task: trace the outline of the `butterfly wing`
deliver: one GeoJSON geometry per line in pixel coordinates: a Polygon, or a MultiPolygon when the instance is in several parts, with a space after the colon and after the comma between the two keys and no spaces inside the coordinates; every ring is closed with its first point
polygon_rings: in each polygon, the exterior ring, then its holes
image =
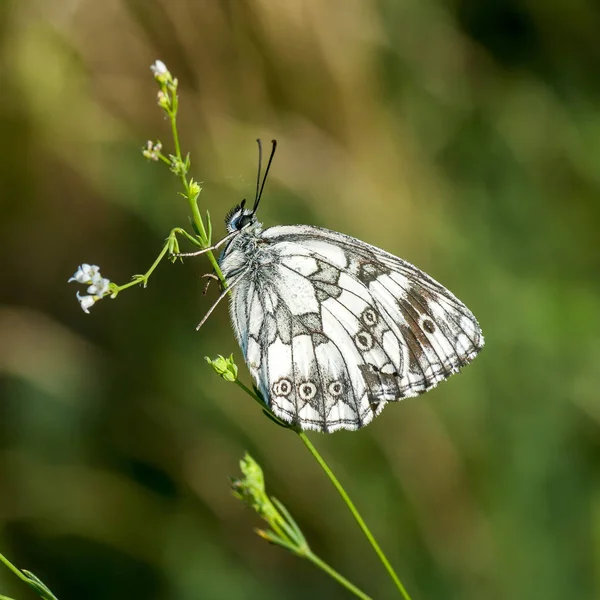
{"type": "Polygon", "coordinates": [[[483,345],[483,337],[476,319],[463,303],[433,279],[412,265],[380,249],[348,236],[312,226],[279,226],[265,230],[260,239],[265,243],[264,260],[232,294],[232,316],[247,363],[261,393],[275,414],[286,421],[298,423],[302,428],[331,432],[340,429],[356,429],[369,423],[388,402],[420,394],[433,387],[471,361],[483,345]]]}

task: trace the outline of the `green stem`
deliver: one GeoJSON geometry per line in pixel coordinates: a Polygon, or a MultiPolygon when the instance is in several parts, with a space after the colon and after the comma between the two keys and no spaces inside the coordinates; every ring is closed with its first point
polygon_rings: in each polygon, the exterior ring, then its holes
{"type": "Polygon", "coordinates": [[[7,559],[1,554],[0,555],[0,561],[8,568],[17,576],[22,580],[26,582],[28,582],[28,580],[26,576],[7,559]]]}
{"type": "Polygon", "coordinates": [[[161,161],[162,161],[169,166],[171,166],[171,162],[170,159],[165,156],[160,152],[156,152],[156,154],[161,161]]]}
{"type": "MultiPolygon", "coordinates": [[[[352,501],[345,490],[328,465],[303,431],[295,430],[299,437],[327,475],[346,504],[366,537],[370,543],[398,589],[405,600],[411,600],[410,596],[371,532],[352,501]]],[[[235,383],[245,392],[251,397],[265,410],[266,408],[265,404],[255,393],[236,377],[235,383]]]]}
{"type": "Polygon", "coordinates": [[[247,394],[259,404],[261,408],[265,408],[265,404],[257,395],[238,378],[236,378],[235,383],[247,394]]]}
{"type": "Polygon", "coordinates": [[[138,275],[133,277],[132,281],[120,286],[115,286],[113,292],[117,294],[125,289],[132,287],[141,283],[146,283],[149,278],[160,263],[169,250],[172,239],[178,234],[182,235],[197,246],[202,247],[196,238],[193,237],[182,228],[173,228],[171,231],[161,251],[147,272],[142,275],[138,275]]]}
{"type": "MultiPolygon", "coordinates": [[[[178,96],[176,91],[174,91],[171,96],[172,98],[172,107],[169,113],[170,120],[176,155],[181,161],[181,152],[176,121],[176,117],[178,109],[178,96]]],[[[187,190],[187,183],[184,184],[187,190]]]]}
{"type": "MultiPolygon", "coordinates": [[[[57,600],[53,593],[34,575],[27,571],[21,571],[10,562],[7,558],[0,554],[0,561],[12,572],[20,579],[26,583],[31,587],[42,597],[51,600],[57,600]]],[[[6,596],[0,595],[0,600],[14,600],[6,596]]]]}
{"type": "MultiPolygon", "coordinates": [[[[404,587],[381,549],[347,494],[331,470],[303,432],[295,430],[311,453],[326,473],[346,503],[356,520],[395,583],[405,600],[411,600],[404,587]]],[[[187,168],[181,168],[179,174],[183,184],[197,230],[202,243],[208,248],[210,244],[197,202],[197,195],[193,197],[187,177],[187,168]]],[[[367,596],[320,559],[309,550],[304,556],[360,598],[371,600],[367,596]]],[[[181,151],[177,126],[177,120],[178,98],[175,90],[171,95],[171,107],[167,111],[170,121],[176,157],[180,165],[184,164],[181,151]]],[[[208,251],[206,254],[222,284],[227,288],[227,283],[215,257],[212,251],[208,251]]],[[[269,410],[259,397],[236,377],[236,384],[260,404],[264,410],[269,410]]],[[[164,256],[168,249],[167,244],[149,271],[143,278],[149,275],[164,256]]],[[[118,289],[121,289],[139,283],[135,281],[118,289]]],[[[274,420],[280,420],[273,416],[274,420]]]]}
{"type": "Polygon", "coordinates": [[[303,556],[334,579],[341,585],[347,589],[355,595],[363,600],[372,600],[370,596],[368,596],[355,586],[316,555],[311,550],[302,555],[303,556]]]}
{"type": "MultiPolygon", "coordinates": [[[[193,220],[200,234],[204,247],[208,247],[211,242],[207,239],[206,230],[199,209],[197,202],[197,198],[193,197],[190,190],[186,172],[182,171],[180,175],[192,213],[193,220]]],[[[175,150],[175,154],[180,164],[184,164],[182,156],[176,120],[177,116],[178,102],[177,92],[173,92],[172,97],[172,108],[168,111],[174,143],[175,150]]],[[[206,254],[214,270],[224,287],[227,287],[227,283],[218,263],[212,251],[208,251],[206,254]]]]}
{"type": "MultiPolygon", "coordinates": [[[[206,236],[204,226],[196,200],[188,196],[188,200],[191,208],[194,222],[199,228],[203,235],[206,236]]],[[[214,270],[224,287],[227,287],[227,283],[218,263],[212,251],[208,251],[206,254],[214,270]]],[[[206,247],[210,244],[207,239],[204,246],[206,247]]]]}
{"type": "Polygon", "coordinates": [[[171,233],[178,233],[182,235],[192,243],[201,248],[203,248],[202,244],[201,244],[197,238],[191,235],[185,230],[181,228],[174,228],[171,233]]]}
{"type": "Polygon", "coordinates": [[[298,431],[298,435],[307,448],[325,472],[346,504],[366,537],[370,543],[403,597],[406,600],[411,600],[411,598],[369,529],[358,511],[343,487],[324,460],[310,441],[304,432],[298,431]]]}
{"type": "Polygon", "coordinates": [[[288,429],[295,430],[290,424],[285,422],[274,414],[270,410],[263,401],[254,391],[249,388],[238,379],[240,378],[236,378],[235,383],[246,393],[253,399],[257,402],[265,414],[275,422],[281,426],[288,429]]]}
{"type": "Polygon", "coordinates": [[[169,241],[167,241],[162,249],[160,253],[155,261],[145,274],[141,275],[134,276],[131,282],[117,287],[117,293],[123,290],[136,285],[140,283],[145,283],[150,276],[157,267],[164,257],[168,250],[169,246],[169,241]]]}

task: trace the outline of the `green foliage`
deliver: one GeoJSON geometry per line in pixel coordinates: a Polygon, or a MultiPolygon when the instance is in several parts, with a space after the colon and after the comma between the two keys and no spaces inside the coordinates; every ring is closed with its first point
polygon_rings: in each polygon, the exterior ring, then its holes
{"type": "Polygon", "coordinates": [[[263,473],[261,466],[247,453],[240,463],[240,467],[243,475],[242,479],[232,479],[231,484],[234,496],[242,501],[255,511],[265,521],[270,525],[271,529],[267,530],[256,530],[257,534],[264,539],[285,549],[297,556],[308,560],[331,576],[344,587],[358,597],[366,600],[370,598],[362,592],[313,553],[299,527],[283,504],[275,498],[269,498],[266,493],[263,473]]]}
{"type": "MultiPolygon", "coordinates": [[[[49,589],[38,577],[29,571],[25,570],[19,570],[2,555],[0,553],[0,561],[6,566],[32,589],[33,589],[38,596],[44,600],[57,600],[56,596],[49,589]]],[[[4,596],[0,596],[1,600],[12,600],[4,596]]]]}

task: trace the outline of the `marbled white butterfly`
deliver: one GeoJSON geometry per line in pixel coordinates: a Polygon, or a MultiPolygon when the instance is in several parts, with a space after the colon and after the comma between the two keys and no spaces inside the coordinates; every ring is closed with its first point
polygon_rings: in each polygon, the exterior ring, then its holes
{"type": "MultiPolygon", "coordinates": [[[[341,429],[355,430],[366,425],[383,410],[386,403],[421,394],[432,388],[470,362],[485,344],[477,319],[450,291],[413,265],[383,250],[352,237],[311,225],[276,226],[263,230],[256,213],[276,147],[275,140],[261,186],[261,146],[259,141],[259,165],[255,201],[252,210],[245,208],[245,201],[231,210],[226,219],[228,235],[211,249],[227,243],[218,261],[228,284],[219,301],[229,292],[231,317],[236,336],[251,374],[266,403],[276,416],[301,428],[329,432],[341,429]]],[[[217,301],[200,324],[204,322],[216,305],[217,301]]]]}

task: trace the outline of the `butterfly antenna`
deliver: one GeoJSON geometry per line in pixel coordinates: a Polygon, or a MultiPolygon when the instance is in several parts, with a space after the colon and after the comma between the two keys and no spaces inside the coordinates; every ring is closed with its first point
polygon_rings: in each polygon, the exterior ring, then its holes
{"type": "Polygon", "coordinates": [[[260,138],[256,140],[258,147],[258,166],[257,177],[255,198],[255,202],[253,211],[255,212],[258,203],[260,186],[261,179],[262,163],[262,142],[260,138]]]}
{"type": "Polygon", "coordinates": [[[265,185],[267,178],[274,156],[277,146],[277,141],[272,139],[272,148],[263,179],[259,190],[259,184],[261,171],[262,155],[262,147],[261,140],[257,139],[259,150],[259,169],[257,181],[257,192],[255,202],[253,209],[252,214],[256,213],[265,185]]]}

